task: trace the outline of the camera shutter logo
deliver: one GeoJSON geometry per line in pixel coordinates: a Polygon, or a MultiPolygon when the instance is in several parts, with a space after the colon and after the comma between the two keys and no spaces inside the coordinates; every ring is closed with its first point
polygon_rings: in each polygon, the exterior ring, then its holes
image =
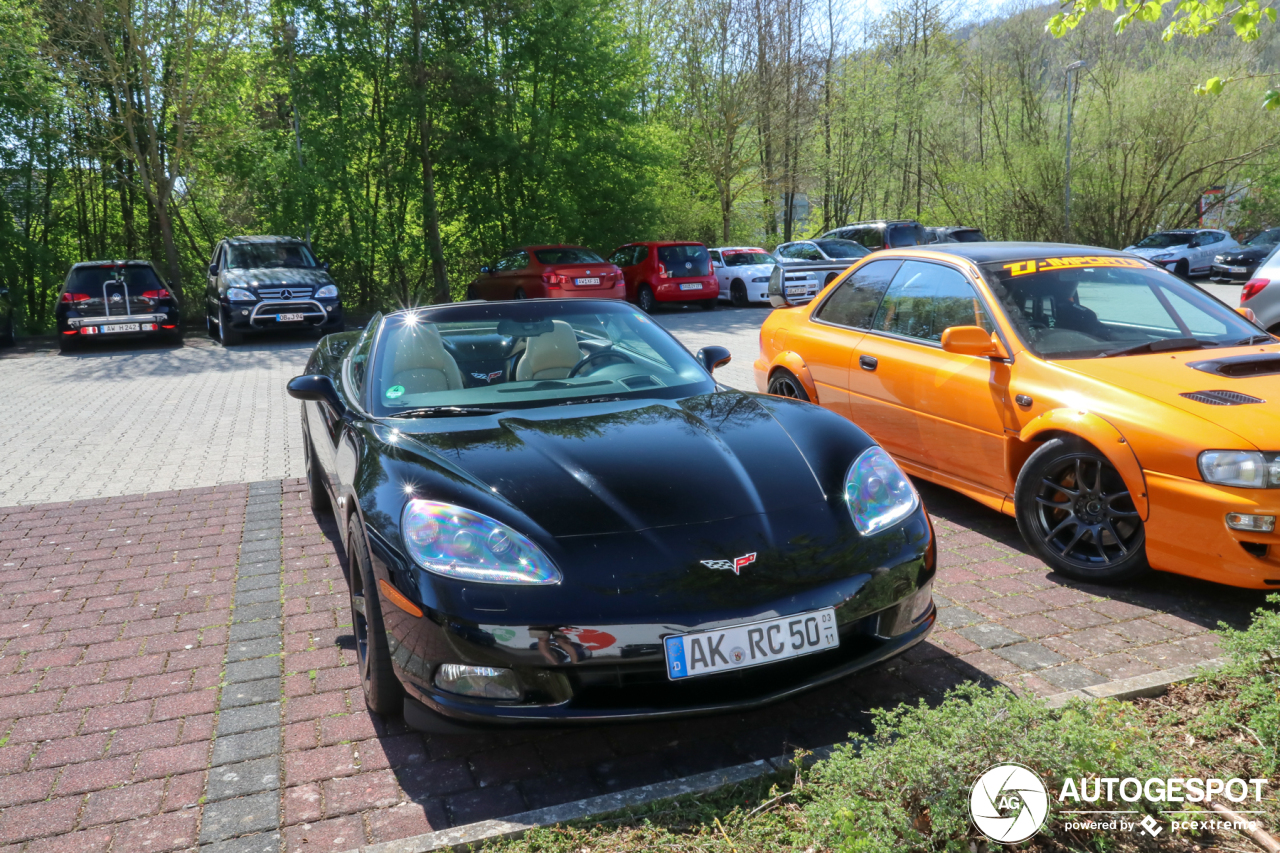
{"type": "Polygon", "coordinates": [[[973,822],[988,839],[1000,843],[1018,843],[1036,834],[1044,824],[1049,812],[1049,796],[1044,783],[1032,770],[1019,764],[1005,763],[993,766],[983,773],[972,786],[970,798],[970,811],[973,822]]]}

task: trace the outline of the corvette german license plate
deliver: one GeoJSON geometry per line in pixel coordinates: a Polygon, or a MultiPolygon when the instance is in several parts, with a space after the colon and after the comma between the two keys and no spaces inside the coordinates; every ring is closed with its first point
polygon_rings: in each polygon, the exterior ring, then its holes
{"type": "Polygon", "coordinates": [[[726,628],[664,637],[664,646],[669,679],[676,680],[730,670],[741,669],[835,648],[840,646],[833,607],[822,610],[758,622],[731,626],[726,628]]]}
{"type": "Polygon", "coordinates": [[[589,278],[579,278],[575,279],[575,283],[579,286],[592,286],[600,284],[600,279],[595,277],[589,278]]]}
{"type": "Polygon", "coordinates": [[[698,283],[689,283],[687,284],[681,284],[679,288],[683,291],[696,290],[702,290],[702,284],[698,283]]]}
{"type": "Polygon", "coordinates": [[[298,322],[304,320],[304,315],[300,313],[291,313],[287,314],[277,314],[276,317],[277,322],[298,322]]]}
{"type": "Polygon", "coordinates": [[[140,324],[134,323],[128,323],[124,324],[114,324],[104,325],[100,327],[104,333],[129,332],[135,332],[140,331],[140,324]]]}

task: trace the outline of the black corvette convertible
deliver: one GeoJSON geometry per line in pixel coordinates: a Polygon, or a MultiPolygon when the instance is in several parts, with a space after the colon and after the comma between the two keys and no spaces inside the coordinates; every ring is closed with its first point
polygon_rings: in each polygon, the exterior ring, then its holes
{"type": "Polygon", "coordinates": [[[367,703],[376,713],[399,714],[416,727],[447,732],[475,723],[552,724],[688,715],[754,707],[837,678],[902,652],[925,638],[936,619],[931,594],[936,550],[931,524],[912,485],[885,452],[850,422],[812,404],[718,387],[710,372],[730,358],[722,347],[707,347],[694,357],[646,315],[626,303],[587,299],[451,304],[376,316],[363,331],[324,337],[288,392],[301,400],[312,506],[333,506],[346,547],[354,629],[367,703]]]}

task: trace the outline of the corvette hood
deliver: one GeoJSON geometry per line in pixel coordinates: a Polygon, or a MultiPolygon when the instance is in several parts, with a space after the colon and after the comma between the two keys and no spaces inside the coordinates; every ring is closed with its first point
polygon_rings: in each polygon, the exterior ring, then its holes
{"type": "Polygon", "coordinates": [[[271,287],[291,285],[298,285],[310,287],[314,289],[334,283],[327,271],[317,268],[261,268],[228,270],[224,272],[224,280],[229,286],[250,287],[255,284],[261,286],[271,287]]]}
{"type": "Polygon", "coordinates": [[[486,427],[464,431],[444,421],[412,436],[415,441],[463,471],[556,537],[628,532],[757,515],[824,501],[827,497],[794,440],[766,408],[748,394],[728,392],[676,401],[645,401],[580,405],[514,412],[486,419],[486,427]]]}
{"type": "Polygon", "coordinates": [[[1280,347],[1239,347],[1220,351],[1207,349],[1185,352],[1127,356],[1103,359],[1084,359],[1058,362],[1068,369],[1135,392],[1216,424],[1262,449],[1280,451],[1280,367],[1280,347]],[[1244,395],[1262,402],[1250,403],[1212,393],[1223,391],[1244,395]],[[1191,364],[1199,364],[1209,369],[1197,369],[1191,364]]]}

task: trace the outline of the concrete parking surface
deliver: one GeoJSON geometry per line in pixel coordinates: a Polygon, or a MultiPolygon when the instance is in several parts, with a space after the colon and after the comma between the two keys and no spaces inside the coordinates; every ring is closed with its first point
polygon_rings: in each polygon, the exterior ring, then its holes
{"type": "MultiPolygon", "coordinates": [[[[287,380],[303,370],[315,339],[281,337],[256,339],[228,350],[199,335],[189,335],[186,347],[176,348],[116,341],[63,356],[48,342],[0,352],[0,400],[4,401],[4,431],[0,438],[0,506],[166,491],[303,476],[304,464],[297,404],[283,393],[287,380]]],[[[735,359],[717,374],[726,385],[755,390],[750,366],[758,350],[758,330],[768,308],[663,311],[655,317],[694,351],[705,345],[726,345],[735,359]]]]}

